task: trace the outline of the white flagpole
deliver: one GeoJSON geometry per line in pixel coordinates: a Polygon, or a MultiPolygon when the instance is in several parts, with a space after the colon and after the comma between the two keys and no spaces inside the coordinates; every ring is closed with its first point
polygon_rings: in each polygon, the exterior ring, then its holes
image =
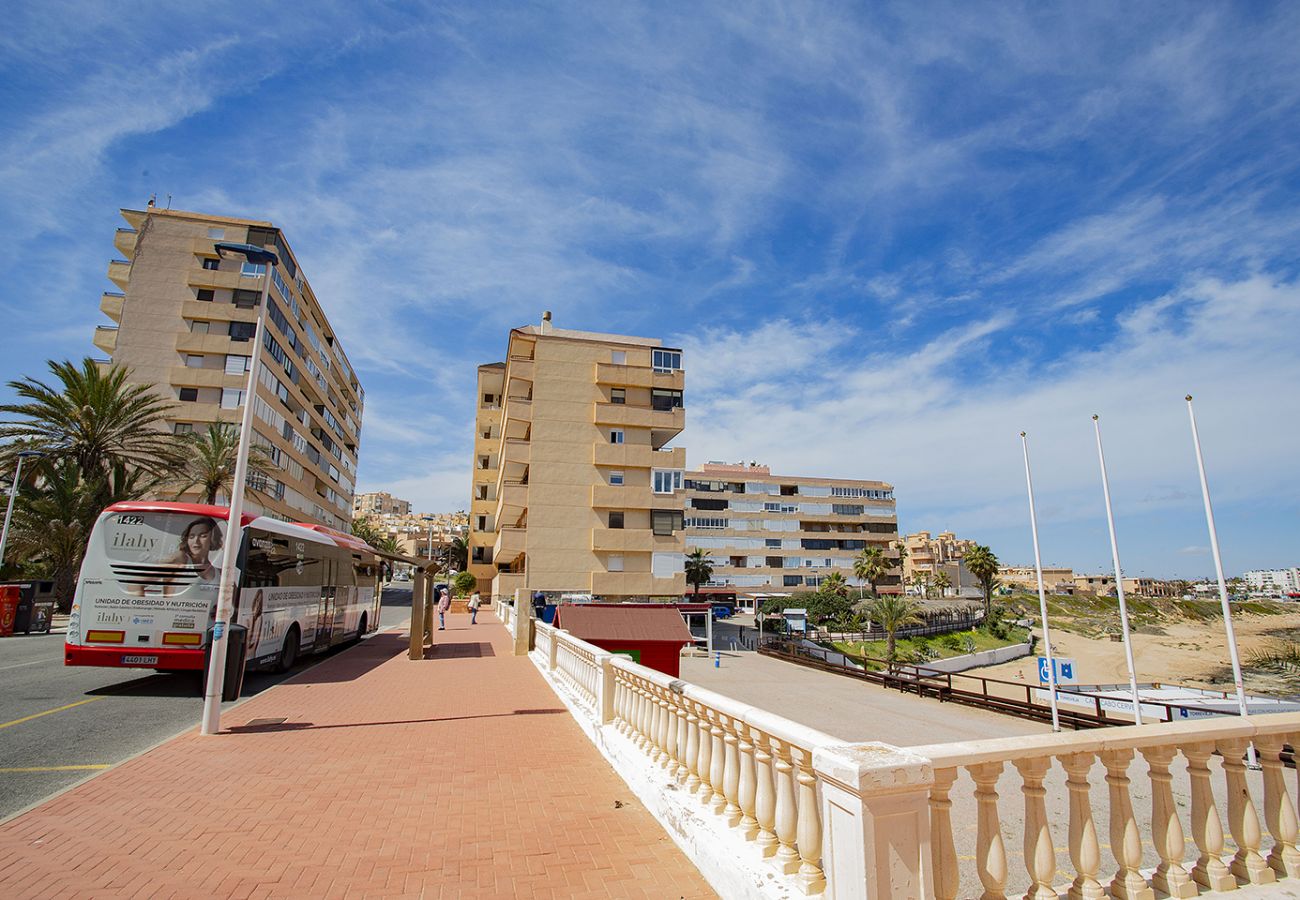
{"type": "Polygon", "coordinates": [[[1130,633],[1129,623],[1120,562],[1105,460],[1099,426],[1099,416],[1094,414],[1092,418],[1094,424],[1109,531],[1116,582],[1116,586],[1123,640],[1134,706],[1135,724],[1143,725],[1140,707],[1140,700],[1130,633]]]}
{"type": "MultiPolygon", "coordinates": [[[[1245,692],[1228,595],[1203,459],[1192,402],[1192,394],[1185,397],[1187,403],[1211,545],[1217,576],[1228,646],[1239,707],[1240,714],[1244,719],[1248,714],[1245,692]]],[[[1249,762],[1253,767],[1256,763],[1253,742],[1249,748],[1249,762]]]]}
{"type": "Polygon", "coordinates": [[[1021,435],[1027,482],[1032,532],[1045,654],[1047,663],[1049,692],[1053,731],[1059,733],[1060,727],[1057,694],[1057,679],[1050,638],[1045,589],[1042,571],[1030,466],[1027,444],[1026,432],[1021,431],[1021,435]]]}

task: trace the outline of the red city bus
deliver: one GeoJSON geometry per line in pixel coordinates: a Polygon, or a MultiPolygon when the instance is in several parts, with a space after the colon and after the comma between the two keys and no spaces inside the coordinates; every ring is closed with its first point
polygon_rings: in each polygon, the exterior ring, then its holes
{"type": "MultiPolygon", "coordinates": [[[[202,671],[208,628],[215,620],[224,542],[230,538],[228,507],[166,502],[125,502],[106,507],[93,528],[77,584],[66,638],[65,666],[147,667],[160,671],[202,671]]],[[[247,667],[286,670],[301,656],[357,639],[378,628],[380,562],[374,550],[359,538],[317,525],[293,524],[262,516],[245,515],[233,538],[239,542],[234,621],[248,628],[247,667]]]]}

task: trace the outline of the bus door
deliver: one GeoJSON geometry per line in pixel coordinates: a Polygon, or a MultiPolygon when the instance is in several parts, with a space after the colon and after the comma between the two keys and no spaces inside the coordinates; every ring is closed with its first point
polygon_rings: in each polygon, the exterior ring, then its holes
{"type": "Polygon", "coordinates": [[[331,554],[322,552],[321,570],[322,580],[321,595],[314,648],[319,651],[328,648],[331,643],[331,632],[334,615],[336,574],[336,563],[331,554]]]}

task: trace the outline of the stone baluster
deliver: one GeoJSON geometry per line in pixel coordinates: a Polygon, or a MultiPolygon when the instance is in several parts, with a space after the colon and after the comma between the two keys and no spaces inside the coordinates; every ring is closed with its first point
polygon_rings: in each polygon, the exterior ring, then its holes
{"type": "Polygon", "coordinates": [[[696,709],[698,717],[699,729],[698,753],[696,770],[700,781],[699,787],[696,793],[701,802],[707,805],[711,802],[713,791],[711,780],[712,764],[712,736],[708,718],[709,714],[708,708],[702,704],[697,704],[696,709]]]}
{"type": "Polygon", "coordinates": [[[1118,868],[1110,887],[1111,896],[1123,900],[1154,900],[1154,892],[1140,874],[1142,849],[1139,827],[1132,807],[1129,778],[1127,771],[1134,754],[1131,748],[1104,751],[1100,755],[1106,770],[1106,781],[1109,787],[1110,822],[1109,835],[1111,846],[1118,868]]]}
{"type": "Polygon", "coordinates": [[[799,886],[805,894],[815,894],[825,889],[826,881],[821,865],[822,836],[816,779],[812,766],[811,752],[792,745],[790,749],[797,787],[797,850],[801,861],[797,874],[799,886]]]}
{"type": "Polygon", "coordinates": [[[673,696],[673,713],[677,720],[677,728],[676,761],[673,772],[676,783],[684,785],[689,773],[688,758],[688,749],[689,731],[686,701],[678,696],[673,696]]]}
{"type": "Polygon", "coordinates": [[[980,900],[1004,900],[1007,874],[1007,861],[998,812],[998,798],[996,783],[1004,767],[1004,762],[996,761],[969,766],[968,770],[975,784],[974,794],[977,805],[977,833],[976,864],[977,872],[984,889],[980,900]]]}
{"type": "Polygon", "coordinates": [[[687,772],[685,787],[688,792],[694,794],[700,789],[701,782],[699,772],[700,721],[694,704],[688,702],[686,709],[687,713],[687,739],[685,757],[687,772]]]}
{"type": "Polygon", "coordinates": [[[721,715],[711,709],[709,718],[711,738],[710,786],[712,790],[712,796],[709,801],[710,811],[721,814],[726,806],[725,786],[726,762],[724,731],[720,723],[721,715]]]}
{"type": "Polygon", "coordinates": [[[1195,897],[1199,893],[1193,881],[1182,865],[1185,848],[1184,834],[1174,801],[1170,766],[1177,753],[1176,747],[1168,746],[1143,748],[1142,753],[1149,766],[1152,785],[1152,839],[1157,854],[1161,860],[1151,878],[1152,887],[1177,898],[1195,897]]]}
{"type": "Polygon", "coordinates": [[[952,802],[950,792],[958,773],[957,768],[936,769],[929,795],[932,862],[936,900],[955,900],[958,895],[960,877],[951,819],[952,802]]]}
{"type": "Polygon", "coordinates": [[[1022,779],[1022,793],[1024,801],[1024,819],[1023,850],[1026,869],[1031,883],[1024,900],[1057,900],[1058,896],[1052,885],[1056,869],[1055,854],[1047,817],[1043,780],[1051,764],[1051,757],[1016,758],[1013,762],[1022,779]]]}
{"type": "Polygon", "coordinates": [[[615,669],[615,702],[618,715],[616,725],[620,734],[626,735],[630,732],[628,703],[629,697],[626,676],[622,671],[615,669]]]}
{"type": "Polygon", "coordinates": [[[724,754],[725,762],[723,784],[723,791],[726,802],[722,813],[729,826],[734,827],[739,824],[742,815],[739,804],[740,760],[736,719],[725,715],[721,720],[723,726],[724,754]]]}
{"type": "Polygon", "coordinates": [[[1284,764],[1281,758],[1283,740],[1281,735],[1261,735],[1256,738],[1255,743],[1263,770],[1264,792],[1264,816],[1266,825],[1275,843],[1267,858],[1267,862],[1277,875],[1284,878],[1296,878],[1300,873],[1300,852],[1296,849],[1297,829],[1297,819],[1296,810],[1285,784],[1284,775],[1284,764]]]}
{"type": "Polygon", "coordinates": [[[655,720],[654,731],[654,743],[655,751],[653,757],[653,762],[661,767],[666,766],[668,758],[667,746],[668,728],[668,721],[667,704],[663,697],[663,689],[657,686],[652,688],[655,720]]]}
{"type": "Polygon", "coordinates": [[[1066,784],[1069,796],[1069,831],[1068,838],[1071,861],[1076,874],[1068,893],[1070,900],[1102,900],[1107,894],[1097,879],[1100,867],[1100,849],[1089,794],[1089,773],[1095,761],[1094,755],[1088,751],[1063,755],[1060,760],[1067,774],[1066,784]]]}
{"type": "Polygon", "coordinates": [[[664,762],[664,768],[675,778],[679,756],[678,749],[679,734],[678,729],[678,719],[673,695],[669,691],[664,691],[664,709],[667,720],[666,729],[666,756],[664,762]]]}
{"type": "Polygon", "coordinates": [[[649,697],[644,680],[638,679],[635,686],[637,711],[636,718],[636,745],[641,752],[649,753],[650,721],[650,706],[649,697]]]}
{"type": "Polygon", "coordinates": [[[751,728],[755,749],[755,773],[756,779],[755,802],[755,816],[758,828],[756,840],[763,858],[770,858],[777,853],[779,842],[775,832],[776,795],[773,769],[774,759],[769,738],[757,728],[751,728]]]}
{"type": "Polygon", "coordinates": [[[1226,782],[1229,830],[1238,848],[1229,865],[1230,873],[1252,884],[1267,884],[1276,881],[1276,876],[1259,852],[1261,833],[1259,818],[1245,776],[1246,767],[1242,758],[1249,743],[1244,738],[1219,741],[1218,748],[1222,756],[1226,782]]]}
{"type": "Polygon", "coordinates": [[[1208,742],[1187,745],[1182,748],[1188,762],[1192,798],[1191,813],[1191,832],[1199,853],[1191,873],[1195,882],[1215,892],[1236,891],[1237,883],[1222,860],[1224,845],[1222,825],[1213,795],[1208,761],[1214,752],[1214,745],[1208,742]]]}
{"type": "Polygon", "coordinates": [[[800,867],[800,858],[795,846],[797,838],[797,812],[792,763],[790,759],[788,746],[776,738],[771,738],[771,746],[776,788],[775,831],[779,844],[775,857],[776,866],[785,874],[793,874],[800,867]]]}
{"type": "Polygon", "coordinates": [[[735,726],[738,732],[739,778],[737,793],[737,801],[741,811],[740,829],[748,841],[753,839],[758,835],[758,826],[755,811],[756,790],[757,784],[754,741],[749,728],[743,721],[736,721],[735,726]]]}

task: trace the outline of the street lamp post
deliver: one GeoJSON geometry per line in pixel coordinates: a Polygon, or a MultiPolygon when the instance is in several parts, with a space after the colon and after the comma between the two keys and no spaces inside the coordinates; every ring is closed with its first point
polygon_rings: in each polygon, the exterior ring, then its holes
{"type": "Polygon", "coordinates": [[[13,483],[11,487],[3,527],[0,531],[0,568],[3,568],[4,558],[11,518],[19,488],[22,468],[24,459],[39,457],[43,455],[40,451],[32,450],[19,451],[13,483]]]}
{"type": "Polygon", "coordinates": [[[220,710],[228,645],[227,630],[232,613],[239,545],[238,536],[242,524],[243,500],[251,440],[253,408],[265,331],[265,314],[273,269],[279,260],[275,253],[254,245],[218,242],[215,249],[223,258],[226,252],[243,256],[251,264],[264,266],[263,280],[248,374],[248,386],[245,392],[239,442],[233,479],[221,570],[221,580],[214,624],[208,676],[205,690],[201,734],[210,735],[220,732],[220,710]]]}

